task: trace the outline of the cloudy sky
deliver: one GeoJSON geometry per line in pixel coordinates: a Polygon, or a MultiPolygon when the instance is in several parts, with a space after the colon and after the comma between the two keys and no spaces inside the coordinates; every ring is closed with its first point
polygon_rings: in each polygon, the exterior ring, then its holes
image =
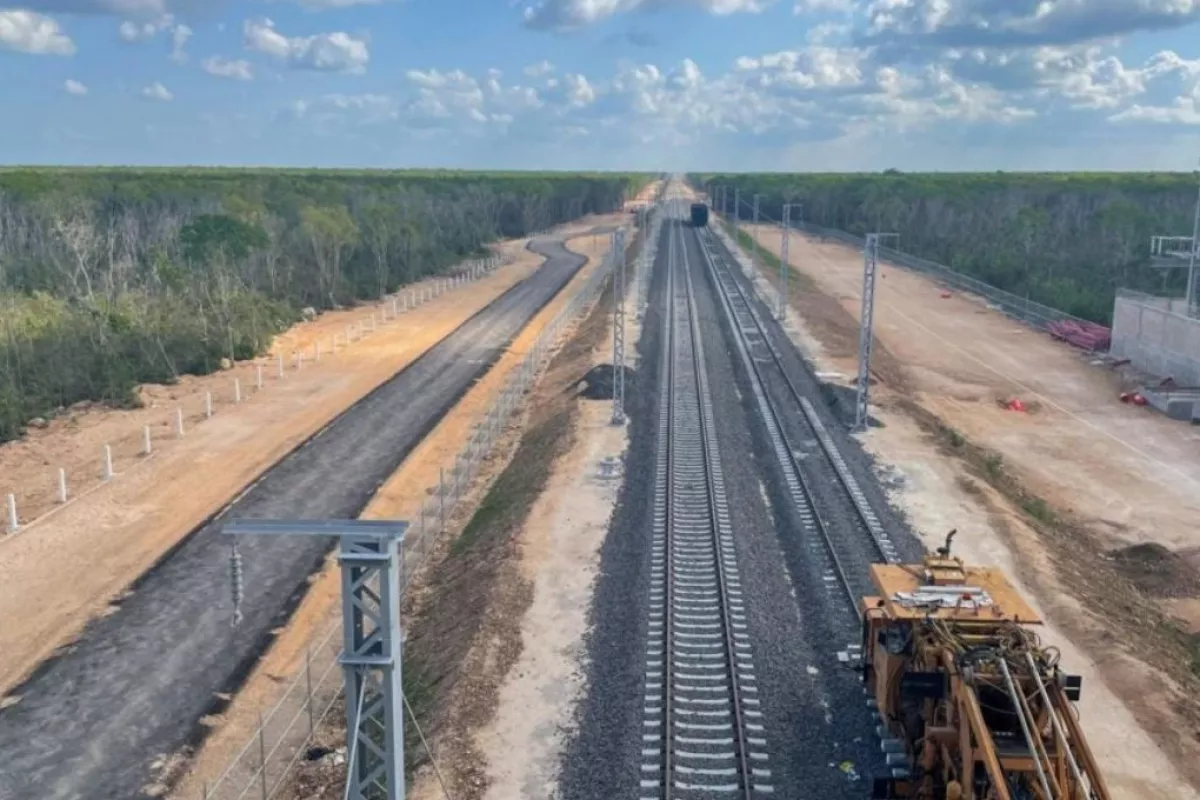
{"type": "Polygon", "coordinates": [[[0,0],[0,163],[69,163],[769,170],[982,169],[1193,169],[1200,157],[1200,0],[0,0]]]}

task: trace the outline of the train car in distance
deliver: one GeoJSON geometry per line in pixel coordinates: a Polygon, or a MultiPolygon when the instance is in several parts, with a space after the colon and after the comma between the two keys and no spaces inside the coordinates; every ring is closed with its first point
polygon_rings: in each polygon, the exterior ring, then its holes
{"type": "Polygon", "coordinates": [[[708,220],[708,206],[703,203],[693,203],[690,208],[690,213],[691,225],[698,228],[707,226],[708,220]]]}

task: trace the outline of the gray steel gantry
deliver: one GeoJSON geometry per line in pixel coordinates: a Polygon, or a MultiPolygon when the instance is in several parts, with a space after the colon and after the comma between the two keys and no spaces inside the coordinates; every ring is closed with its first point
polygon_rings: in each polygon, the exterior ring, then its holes
{"type": "MultiPolygon", "coordinates": [[[[235,536],[262,535],[294,535],[339,537],[338,559],[341,569],[343,624],[343,649],[339,660],[343,670],[347,715],[348,800],[401,800],[405,797],[402,668],[402,638],[400,622],[401,550],[408,523],[403,521],[345,520],[302,521],[242,519],[225,522],[223,532],[235,536]]],[[[235,554],[235,621],[240,614],[238,578],[240,559],[235,554]]]]}

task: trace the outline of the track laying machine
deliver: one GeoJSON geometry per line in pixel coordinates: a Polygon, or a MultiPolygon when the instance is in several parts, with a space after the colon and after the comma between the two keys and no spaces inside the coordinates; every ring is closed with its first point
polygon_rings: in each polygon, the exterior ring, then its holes
{"type": "Polygon", "coordinates": [[[1056,649],[1041,646],[1035,630],[1042,622],[999,570],[967,566],[950,554],[953,530],[944,545],[918,565],[871,565],[871,576],[879,594],[863,598],[863,670],[868,694],[880,717],[880,733],[893,775],[875,781],[874,799],[909,798],[916,800],[1107,800],[1111,797],[1085,739],[1072,702],[1079,699],[1081,679],[1061,672],[1056,649]]]}

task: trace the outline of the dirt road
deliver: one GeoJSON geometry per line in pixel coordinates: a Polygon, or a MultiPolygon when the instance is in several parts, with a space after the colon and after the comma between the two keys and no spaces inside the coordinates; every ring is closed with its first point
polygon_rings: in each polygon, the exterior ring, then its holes
{"type": "MultiPolygon", "coordinates": [[[[1,798],[137,797],[151,778],[150,765],[157,755],[177,752],[196,731],[195,721],[215,706],[214,694],[233,689],[292,604],[309,574],[321,563],[329,543],[325,541],[253,539],[241,545],[245,561],[245,622],[236,629],[230,627],[227,545],[215,524],[207,524],[188,538],[173,556],[142,579],[113,613],[90,624],[69,650],[44,665],[17,692],[21,700],[0,712],[0,750],[6,754],[0,785],[1,798]]],[[[301,518],[354,517],[418,440],[496,358],[525,322],[565,284],[584,259],[550,242],[543,249],[550,259],[533,277],[518,284],[264,476],[231,507],[230,516],[301,518]]]]}

